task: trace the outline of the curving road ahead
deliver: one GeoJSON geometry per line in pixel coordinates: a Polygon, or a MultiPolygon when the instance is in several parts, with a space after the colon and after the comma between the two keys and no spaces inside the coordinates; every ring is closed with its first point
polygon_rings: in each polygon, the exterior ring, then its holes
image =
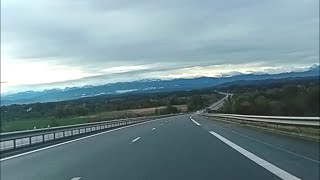
{"type": "Polygon", "coordinates": [[[319,143],[276,134],[222,122],[209,120],[199,116],[182,115],[174,117],[166,118],[101,133],[85,138],[64,143],[54,147],[1,160],[1,180],[98,180],[102,179],[123,180],[127,179],[134,180],[173,180],[182,179],[186,180],[197,179],[243,179],[247,180],[298,179],[319,179],[319,143]]]}

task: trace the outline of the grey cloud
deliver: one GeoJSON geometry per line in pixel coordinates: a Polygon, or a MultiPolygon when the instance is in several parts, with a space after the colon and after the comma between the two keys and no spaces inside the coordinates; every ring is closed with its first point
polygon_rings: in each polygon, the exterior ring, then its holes
{"type": "Polygon", "coordinates": [[[11,58],[45,61],[49,58],[57,63],[80,67],[89,71],[96,71],[97,67],[121,64],[149,64],[159,62],[175,62],[176,66],[233,63],[235,64],[249,62],[258,60],[270,63],[315,63],[319,61],[319,2],[315,0],[271,0],[263,1],[247,0],[215,1],[209,0],[199,1],[185,0],[138,1],[120,0],[115,1],[93,0],[62,1],[36,0],[24,1],[8,0],[2,3],[1,44],[4,48],[4,53],[11,58]]]}

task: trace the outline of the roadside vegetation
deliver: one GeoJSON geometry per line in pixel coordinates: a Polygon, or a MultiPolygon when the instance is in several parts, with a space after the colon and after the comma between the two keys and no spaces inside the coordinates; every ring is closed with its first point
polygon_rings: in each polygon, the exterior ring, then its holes
{"type": "Polygon", "coordinates": [[[243,86],[237,86],[229,87],[228,91],[234,94],[231,98],[228,98],[219,112],[224,113],[229,113],[251,115],[268,115],[291,116],[319,116],[319,78],[311,80],[294,80],[293,82],[289,81],[285,83],[270,83],[266,82],[262,84],[257,85],[243,86]]]}
{"type": "Polygon", "coordinates": [[[38,128],[44,128],[58,126],[109,120],[159,115],[195,111],[205,107],[219,100],[223,96],[209,89],[203,90],[184,91],[172,92],[151,93],[139,94],[133,94],[135,93],[112,96],[101,96],[85,98],[74,100],[57,102],[37,103],[18,105],[1,106],[1,132],[5,132],[23,130],[38,128]]]}

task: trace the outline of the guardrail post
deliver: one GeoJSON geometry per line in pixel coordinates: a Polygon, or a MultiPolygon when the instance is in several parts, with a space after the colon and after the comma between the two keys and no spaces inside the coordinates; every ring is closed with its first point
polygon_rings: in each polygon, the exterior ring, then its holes
{"type": "Polygon", "coordinates": [[[29,144],[31,145],[32,144],[31,137],[30,135],[29,137],[29,144]]]}
{"type": "Polygon", "coordinates": [[[53,132],[53,138],[55,141],[56,137],[55,132],[53,132]]]}
{"type": "Polygon", "coordinates": [[[13,142],[13,147],[15,150],[16,146],[16,139],[14,139],[13,142]]]}
{"type": "Polygon", "coordinates": [[[45,135],[43,133],[42,137],[43,143],[45,140],[45,135]]]}

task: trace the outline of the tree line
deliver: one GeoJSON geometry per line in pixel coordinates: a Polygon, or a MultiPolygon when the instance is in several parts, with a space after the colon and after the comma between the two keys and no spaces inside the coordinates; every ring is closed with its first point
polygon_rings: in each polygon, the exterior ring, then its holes
{"type": "Polygon", "coordinates": [[[17,104],[6,106],[1,106],[1,121],[7,121],[25,119],[47,117],[63,118],[83,116],[111,111],[120,111],[130,109],[146,108],[164,106],[167,108],[155,111],[155,114],[167,114],[179,112],[177,108],[172,105],[187,105],[189,111],[193,111],[202,108],[210,103],[222,97],[211,89],[205,89],[203,90],[181,91],[138,94],[132,93],[122,95],[89,97],[80,99],[65,101],[41,103],[21,104],[17,104]]]}
{"type": "Polygon", "coordinates": [[[279,87],[273,88],[244,88],[234,89],[232,98],[229,97],[222,107],[218,112],[227,113],[243,114],[252,115],[269,115],[292,116],[319,116],[319,85],[318,81],[314,83],[303,84],[285,85],[285,84],[279,87]]]}

